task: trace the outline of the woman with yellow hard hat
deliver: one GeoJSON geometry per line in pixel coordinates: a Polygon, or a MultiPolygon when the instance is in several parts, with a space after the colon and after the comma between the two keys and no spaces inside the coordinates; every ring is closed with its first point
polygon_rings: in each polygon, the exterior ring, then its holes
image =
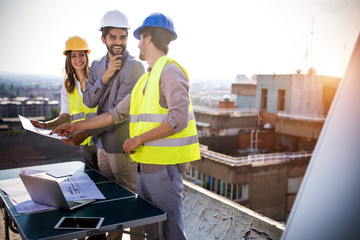
{"type": "MultiPolygon", "coordinates": [[[[83,103],[82,98],[82,94],[86,87],[89,71],[89,60],[88,55],[90,51],[86,40],[78,36],[69,37],[65,44],[65,49],[62,54],[66,56],[64,71],[64,83],[61,92],[61,108],[60,115],[56,118],[52,120],[44,122],[35,121],[31,120],[32,124],[36,127],[44,129],[52,129],[64,123],[78,121],[88,119],[96,115],[97,108],[87,108],[83,103]]],[[[70,139],[63,139],[62,141],[69,145],[80,146],[82,157],[86,164],[98,170],[97,164],[96,149],[97,148],[90,143],[90,133],[86,130],[73,135],[70,139]]]]}

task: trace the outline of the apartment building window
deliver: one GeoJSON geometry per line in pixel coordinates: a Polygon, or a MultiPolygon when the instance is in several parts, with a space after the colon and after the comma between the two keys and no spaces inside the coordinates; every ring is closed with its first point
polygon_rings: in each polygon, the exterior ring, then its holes
{"type": "Polygon", "coordinates": [[[203,175],[202,187],[206,189],[210,190],[211,177],[204,174],[203,175]]]}
{"type": "Polygon", "coordinates": [[[215,192],[217,192],[217,187],[218,183],[217,185],[217,179],[213,177],[212,176],[211,182],[211,186],[210,191],[215,192]]]}
{"type": "Polygon", "coordinates": [[[226,198],[230,199],[231,201],[232,197],[232,195],[233,191],[232,193],[233,187],[232,189],[233,184],[227,184],[226,194],[226,198]]]}
{"type": "Polygon", "coordinates": [[[289,178],[288,181],[287,193],[290,194],[296,194],[298,191],[299,190],[302,178],[303,177],[298,176],[298,177],[289,178]]]}
{"type": "Polygon", "coordinates": [[[285,111],[285,99],[286,91],[281,89],[279,90],[278,91],[278,111],[285,111]]]}
{"type": "MultiPolygon", "coordinates": [[[[195,184],[200,186],[214,193],[225,197],[230,200],[237,201],[248,200],[248,183],[238,184],[230,184],[225,181],[212,177],[198,171],[197,171],[195,167],[190,167],[190,169],[186,176],[194,181],[195,184]]],[[[292,186],[295,184],[288,184],[292,186]]],[[[294,181],[293,179],[289,181],[294,181]]]]}
{"type": "Polygon", "coordinates": [[[195,179],[195,173],[196,171],[194,167],[191,167],[190,170],[189,174],[191,178],[191,179],[195,179]]]}
{"type": "Polygon", "coordinates": [[[215,193],[219,195],[220,195],[221,184],[221,180],[216,179],[218,180],[216,180],[216,184],[215,193]]]}
{"type": "Polygon", "coordinates": [[[232,194],[230,199],[235,201],[246,200],[248,199],[248,184],[246,183],[242,184],[233,184],[232,187],[232,194]]]}
{"type": "Polygon", "coordinates": [[[220,195],[225,197],[225,196],[227,189],[226,190],[227,185],[226,187],[227,183],[225,181],[221,181],[220,184],[221,186],[220,191],[220,195]]]}
{"type": "Polygon", "coordinates": [[[185,173],[185,176],[190,179],[195,180],[196,171],[194,167],[192,165],[189,169],[189,171],[185,173]]]}
{"type": "Polygon", "coordinates": [[[248,200],[248,196],[249,186],[247,183],[243,183],[245,184],[241,184],[241,198],[237,199],[240,200],[248,200]]]}
{"type": "Polygon", "coordinates": [[[233,184],[232,187],[233,194],[231,199],[234,200],[239,199],[237,198],[241,198],[241,185],[239,184],[233,184]]]}
{"type": "Polygon", "coordinates": [[[262,90],[261,88],[261,109],[267,109],[267,102],[268,94],[268,90],[263,88],[262,90]]]}
{"type": "Polygon", "coordinates": [[[202,186],[202,173],[196,170],[194,171],[196,171],[195,176],[196,176],[195,183],[196,184],[200,186],[202,186]]]}

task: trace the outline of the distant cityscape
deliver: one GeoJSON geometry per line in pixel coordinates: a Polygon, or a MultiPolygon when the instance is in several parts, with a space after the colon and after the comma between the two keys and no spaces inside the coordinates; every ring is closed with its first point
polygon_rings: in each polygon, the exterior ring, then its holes
{"type": "MultiPolygon", "coordinates": [[[[41,75],[20,74],[10,73],[0,73],[0,118],[17,117],[17,114],[23,114],[26,116],[47,116],[51,115],[51,110],[56,107],[60,108],[61,93],[60,93],[63,82],[61,77],[41,75]]],[[[231,93],[231,84],[235,79],[207,80],[195,80],[190,80],[190,93],[193,104],[198,106],[213,107],[217,108],[219,100],[227,97],[233,100],[237,97],[231,93]]]]}

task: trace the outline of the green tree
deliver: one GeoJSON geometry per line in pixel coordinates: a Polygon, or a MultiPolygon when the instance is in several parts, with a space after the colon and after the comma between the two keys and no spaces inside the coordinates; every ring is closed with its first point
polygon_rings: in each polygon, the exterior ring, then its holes
{"type": "Polygon", "coordinates": [[[46,121],[48,121],[53,119],[59,116],[60,111],[60,107],[54,107],[51,112],[51,115],[46,117],[46,119],[45,117],[46,121]]]}

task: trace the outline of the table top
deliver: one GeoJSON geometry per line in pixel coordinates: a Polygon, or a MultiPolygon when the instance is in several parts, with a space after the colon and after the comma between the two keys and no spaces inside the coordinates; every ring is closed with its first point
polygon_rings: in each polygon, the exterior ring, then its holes
{"type": "MultiPolygon", "coordinates": [[[[17,225],[21,236],[25,239],[60,239],[81,238],[87,236],[95,231],[110,231],[149,224],[159,222],[166,220],[166,213],[147,201],[139,197],[134,193],[115,182],[107,178],[100,173],[78,161],[68,162],[37,166],[29,167],[25,169],[31,169],[53,171],[64,171],[67,169],[86,173],[95,183],[106,199],[102,200],[98,200],[90,204],[72,211],[68,211],[59,209],[34,213],[24,214],[18,214],[14,207],[4,192],[0,191],[1,197],[6,206],[6,210],[17,225]],[[104,222],[99,230],[58,230],[53,228],[62,216],[91,217],[105,217],[104,222]]],[[[0,170],[0,181],[19,177],[20,168],[14,169],[0,170]]]]}

